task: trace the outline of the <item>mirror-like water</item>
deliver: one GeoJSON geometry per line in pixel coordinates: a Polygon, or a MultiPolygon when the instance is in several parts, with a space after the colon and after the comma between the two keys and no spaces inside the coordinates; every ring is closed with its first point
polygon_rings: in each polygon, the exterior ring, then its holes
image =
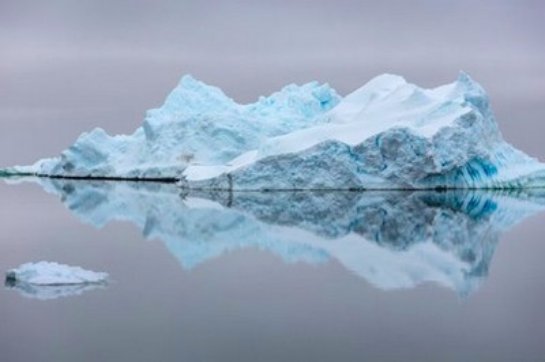
{"type": "Polygon", "coordinates": [[[23,288],[7,284],[0,293],[3,326],[0,346],[9,360],[192,360],[459,360],[536,360],[545,350],[541,342],[545,326],[540,310],[545,294],[541,279],[545,274],[540,255],[545,250],[540,238],[545,202],[545,191],[539,189],[514,192],[453,191],[445,192],[250,192],[228,193],[188,192],[170,184],[33,179],[8,180],[0,185],[3,204],[0,266],[4,271],[21,263],[45,259],[108,272],[114,279],[104,288],[23,288]]]}

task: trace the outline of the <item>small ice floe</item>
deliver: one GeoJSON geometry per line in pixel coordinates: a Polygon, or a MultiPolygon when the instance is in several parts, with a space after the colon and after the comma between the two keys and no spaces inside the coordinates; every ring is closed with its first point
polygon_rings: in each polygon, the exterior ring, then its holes
{"type": "Polygon", "coordinates": [[[43,261],[35,263],[27,263],[23,264],[17,268],[9,270],[6,274],[5,286],[16,289],[24,296],[43,300],[61,297],[81,294],[86,291],[106,286],[107,281],[109,277],[107,273],[90,271],[76,266],[71,266],[50,262],[43,261]]]}

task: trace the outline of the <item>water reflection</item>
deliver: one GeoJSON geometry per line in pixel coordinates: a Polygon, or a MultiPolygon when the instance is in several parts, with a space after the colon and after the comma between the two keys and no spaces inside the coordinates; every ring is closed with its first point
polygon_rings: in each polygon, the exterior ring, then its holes
{"type": "Polygon", "coordinates": [[[54,285],[38,285],[26,283],[21,283],[10,280],[5,280],[5,287],[16,290],[23,296],[28,298],[42,300],[50,300],[63,297],[76,296],[95,289],[102,289],[106,287],[106,283],[82,284],[54,285]]]}
{"type": "Polygon", "coordinates": [[[114,220],[126,220],[136,225],[146,238],[161,240],[184,268],[188,269],[232,250],[252,247],[270,251],[288,262],[322,263],[334,258],[347,269],[379,288],[386,290],[412,287],[425,282],[433,282],[454,290],[461,295],[466,295],[475,290],[487,274],[500,234],[528,216],[545,208],[545,191],[535,190],[504,192],[454,191],[444,192],[271,192],[267,193],[249,192],[232,193],[187,191],[170,184],[64,180],[54,179],[31,179],[43,185],[44,189],[59,196],[64,204],[84,222],[100,227],[114,220]]]}

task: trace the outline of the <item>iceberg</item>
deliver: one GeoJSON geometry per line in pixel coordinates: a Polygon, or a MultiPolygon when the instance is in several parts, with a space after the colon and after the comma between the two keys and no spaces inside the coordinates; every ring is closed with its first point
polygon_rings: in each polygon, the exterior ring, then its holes
{"type": "Polygon", "coordinates": [[[499,130],[483,88],[463,72],[454,83],[431,89],[424,89],[405,81],[402,77],[388,74],[378,76],[342,99],[329,85],[312,82],[302,86],[290,85],[280,91],[251,104],[238,104],[218,89],[186,75],[170,94],[161,108],[148,111],[142,126],[131,135],[110,136],[101,128],[82,134],[76,142],[58,157],[39,161],[33,165],[2,170],[0,174],[28,174],[53,177],[173,181],[189,189],[265,190],[346,189],[508,188],[544,186],[545,166],[537,160],[516,149],[504,140],[499,130]]]}
{"type": "Polygon", "coordinates": [[[105,287],[109,277],[107,273],[90,271],[76,266],[70,266],[53,262],[40,261],[36,263],[27,263],[23,264],[17,268],[6,271],[5,286],[12,289],[16,289],[19,293],[25,297],[42,300],[47,300],[70,296],[79,295],[87,291],[105,287]]]}
{"type": "Polygon", "coordinates": [[[529,216],[545,209],[545,191],[538,189],[498,190],[400,191],[333,192],[329,191],[279,192],[234,192],[180,189],[177,185],[168,183],[92,181],[43,178],[25,178],[41,185],[45,190],[58,196],[69,210],[83,222],[100,228],[113,221],[127,221],[135,225],[146,238],[161,241],[183,268],[189,270],[229,252],[244,249],[264,250],[278,256],[287,263],[307,263],[319,265],[334,260],[350,272],[378,288],[388,290],[412,288],[423,283],[434,283],[464,296],[475,290],[486,277],[501,234],[529,216]]]}
{"type": "Polygon", "coordinates": [[[7,271],[6,275],[5,284],[8,288],[12,288],[18,290],[22,296],[43,300],[46,300],[75,295],[79,295],[86,291],[103,287],[105,286],[109,277],[107,273],[89,271],[75,266],[70,266],[53,262],[42,261],[35,263],[27,263],[23,264],[17,268],[7,271]]]}
{"type": "Polygon", "coordinates": [[[86,284],[103,283],[109,278],[107,273],[89,271],[77,266],[70,266],[53,262],[42,261],[35,263],[27,263],[23,264],[17,268],[9,270],[6,274],[6,280],[13,284],[21,283],[33,285],[69,285],[86,284]]]}

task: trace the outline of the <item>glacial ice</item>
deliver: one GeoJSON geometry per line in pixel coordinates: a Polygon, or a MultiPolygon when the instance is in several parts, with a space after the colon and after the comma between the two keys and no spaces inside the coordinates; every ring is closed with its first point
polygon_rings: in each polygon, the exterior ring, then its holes
{"type": "Polygon", "coordinates": [[[232,192],[179,189],[176,185],[160,183],[89,181],[37,178],[29,178],[40,183],[45,190],[58,195],[67,208],[85,223],[101,227],[113,221],[129,221],[139,228],[146,238],[160,240],[184,268],[190,269],[230,251],[249,248],[267,250],[289,263],[298,262],[319,264],[334,260],[351,272],[379,288],[387,290],[413,287],[430,281],[465,296],[475,290],[486,276],[501,234],[528,216],[545,209],[545,192],[539,189],[491,191],[453,190],[445,192],[417,191],[317,192],[232,192]]]}
{"type": "Polygon", "coordinates": [[[142,126],[131,135],[109,136],[104,130],[99,128],[81,135],[77,141],[57,158],[43,160],[30,167],[15,167],[16,172],[51,176],[156,179],[179,179],[189,164],[221,165],[245,151],[256,148],[268,138],[285,134],[327,120],[319,117],[338,103],[340,98],[335,91],[326,84],[310,83],[301,86],[289,85],[268,97],[262,97],[254,104],[240,105],[229,98],[218,88],[206,85],[190,76],[184,76],[177,87],[170,93],[162,107],[148,111],[142,126]]]}
{"type": "Polygon", "coordinates": [[[457,81],[451,84],[428,90],[409,84],[401,77],[390,75],[379,76],[346,97],[326,115],[328,122],[269,139],[257,149],[243,154],[226,166],[190,166],[185,170],[182,185],[192,188],[252,190],[281,189],[384,189],[455,188],[513,188],[544,185],[545,166],[504,141],[490,109],[487,96],[483,89],[466,74],[462,72],[457,81]]]}
{"type": "Polygon", "coordinates": [[[290,85],[268,97],[263,97],[253,104],[241,105],[226,96],[221,90],[186,76],[167,98],[162,107],[148,112],[142,126],[131,135],[109,136],[102,128],[84,134],[58,158],[42,160],[31,166],[8,169],[2,172],[61,177],[147,179],[178,181],[181,186],[192,189],[270,190],[275,189],[377,189],[460,188],[515,188],[544,185],[545,166],[504,141],[492,113],[486,92],[464,72],[454,83],[431,89],[423,89],[406,82],[402,77],[385,74],[377,77],[342,99],[328,84],[309,83],[302,86],[290,85]]]}

